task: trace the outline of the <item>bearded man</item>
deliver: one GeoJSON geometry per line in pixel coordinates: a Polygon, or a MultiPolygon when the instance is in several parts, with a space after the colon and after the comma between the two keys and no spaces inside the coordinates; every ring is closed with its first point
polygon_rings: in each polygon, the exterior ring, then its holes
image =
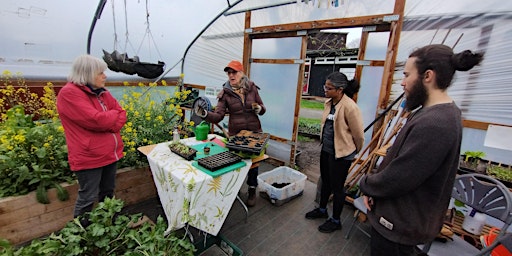
{"type": "Polygon", "coordinates": [[[429,45],[418,49],[411,53],[404,67],[402,85],[405,91],[406,107],[411,113],[405,125],[397,136],[395,141],[375,173],[371,173],[363,177],[360,182],[360,189],[364,195],[365,204],[368,210],[368,218],[371,225],[371,255],[418,255],[416,245],[431,242],[441,230],[444,216],[448,207],[459,161],[462,132],[461,112],[447,93],[447,89],[451,83],[456,70],[467,71],[481,62],[484,55],[467,50],[455,55],[450,47],[443,45],[429,45]]]}

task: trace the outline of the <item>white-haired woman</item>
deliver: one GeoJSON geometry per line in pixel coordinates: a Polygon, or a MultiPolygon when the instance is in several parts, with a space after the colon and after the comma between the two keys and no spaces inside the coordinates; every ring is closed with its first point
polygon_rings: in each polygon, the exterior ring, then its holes
{"type": "Polygon", "coordinates": [[[64,129],[68,151],[68,159],[71,170],[75,172],[79,185],[79,189],[74,211],[74,217],[81,217],[81,224],[88,225],[89,221],[86,214],[91,211],[95,202],[102,201],[107,197],[112,197],[114,194],[117,163],[123,156],[123,144],[120,133],[127,119],[125,110],[120,106],[118,102],[105,87],[106,76],[104,72],[108,67],[102,59],[89,55],[81,55],[74,60],[67,83],[59,92],[57,98],[57,109],[64,129]]]}

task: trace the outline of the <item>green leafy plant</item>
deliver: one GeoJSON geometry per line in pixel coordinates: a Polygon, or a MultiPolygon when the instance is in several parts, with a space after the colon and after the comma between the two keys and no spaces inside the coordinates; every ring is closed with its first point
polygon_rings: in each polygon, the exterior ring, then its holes
{"type": "Polygon", "coordinates": [[[298,130],[300,133],[314,135],[320,135],[321,128],[321,124],[320,119],[303,118],[299,118],[299,126],[298,130]]]}
{"type": "Polygon", "coordinates": [[[175,233],[164,236],[167,224],[160,215],[155,224],[147,222],[136,228],[129,227],[140,219],[141,214],[125,215],[120,214],[124,203],[120,200],[107,198],[104,202],[99,203],[89,216],[91,223],[87,228],[83,226],[78,218],[70,222],[58,233],[53,233],[47,237],[34,240],[28,245],[16,249],[4,240],[0,242],[0,254],[9,256],[26,255],[42,256],[47,255],[55,256],[90,255],[104,256],[111,255],[194,255],[195,248],[192,242],[184,234],[181,238],[175,233]]]}
{"type": "MultiPolygon", "coordinates": [[[[127,111],[127,122],[121,132],[122,137],[125,145],[124,156],[120,163],[120,167],[133,167],[148,166],[147,157],[137,151],[137,147],[169,141],[173,139],[172,134],[174,127],[177,127],[182,138],[188,137],[192,132],[194,126],[194,122],[184,120],[182,105],[187,104],[194,100],[190,96],[191,90],[179,91],[179,86],[182,80],[181,76],[178,84],[175,88],[174,94],[170,95],[166,90],[157,88],[155,83],[151,83],[147,86],[142,83],[137,84],[144,92],[138,92],[132,87],[125,93],[120,101],[121,106],[127,111]]],[[[162,88],[167,86],[166,82],[162,81],[162,88]]],[[[124,84],[129,86],[129,82],[124,84]]]]}
{"type": "Polygon", "coordinates": [[[169,144],[169,148],[172,149],[173,149],[183,154],[189,154],[191,152],[192,148],[182,143],[178,142],[172,142],[169,144]]]}
{"type": "Polygon", "coordinates": [[[471,157],[472,158],[475,160],[482,159],[486,156],[485,152],[479,151],[465,151],[463,155],[465,155],[465,161],[469,161],[471,157]]]}
{"type": "Polygon", "coordinates": [[[73,181],[73,174],[69,170],[67,159],[67,149],[63,129],[57,116],[55,105],[55,95],[52,84],[48,83],[44,86],[42,95],[38,95],[30,91],[22,78],[14,78],[10,72],[4,71],[1,78],[3,83],[0,87],[0,109],[1,113],[0,124],[0,197],[20,195],[26,194],[31,191],[37,191],[36,197],[40,203],[49,203],[46,190],[53,187],[57,188],[59,200],[68,200],[67,191],[61,187],[60,183],[73,181]],[[12,80],[18,81],[13,85],[12,80]]]}
{"type": "MultiPolygon", "coordinates": [[[[31,92],[21,75],[14,75],[5,70],[1,77],[0,96],[0,197],[22,195],[36,190],[36,197],[40,203],[48,203],[47,188],[57,187],[59,199],[64,200],[68,197],[67,192],[59,184],[63,182],[71,182],[75,180],[67,161],[67,150],[63,129],[56,110],[56,99],[53,84],[47,83],[41,95],[31,92]]],[[[125,146],[124,156],[118,165],[122,167],[139,167],[148,165],[146,156],[137,151],[138,147],[172,140],[172,128],[178,127],[181,137],[185,138],[192,133],[193,122],[189,122],[184,119],[182,105],[191,103],[194,99],[189,90],[179,91],[184,76],[181,76],[173,94],[169,94],[167,90],[158,89],[155,82],[148,85],[140,83],[136,86],[132,86],[127,82],[123,83],[128,87],[120,102],[127,111],[128,120],[121,133],[125,146]]],[[[162,81],[162,88],[168,89],[166,82],[162,81]]]]}
{"type": "Polygon", "coordinates": [[[503,181],[512,182],[512,170],[510,167],[508,168],[502,166],[496,165],[491,165],[487,167],[487,174],[496,178],[503,181]]]}
{"type": "MultiPolygon", "coordinates": [[[[465,151],[463,154],[463,161],[460,162],[460,166],[463,167],[471,169],[476,170],[479,165],[480,161],[484,156],[485,158],[485,153],[481,151],[465,151]]],[[[486,170],[481,170],[482,173],[486,170]]]]}

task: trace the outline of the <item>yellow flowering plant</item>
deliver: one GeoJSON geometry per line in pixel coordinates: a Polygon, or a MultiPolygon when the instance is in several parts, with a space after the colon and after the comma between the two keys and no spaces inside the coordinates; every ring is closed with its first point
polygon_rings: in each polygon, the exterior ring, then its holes
{"type": "MultiPolygon", "coordinates": [[[[73,172],[69,170],[64,132],[56,110],[56,96],[52,83],[47,83],[40,95],[31,91],[20,74],[14,76],[8,71],[3,71],[0,81],[0,198],[9,196],[22,195],[35,190],[38,201],[42,203],[48,203],[46,189],[56,186],[60,200],[67,200],[67,193],[59,184],[63,182],[72,182],[75,178],[73,172]]],[[[121,132],[124,144],[124,156],[120,162],[118,167],[132,167],[147,166],[147,157],[137,151],[138,147],[172,140],[172,133],[175,128],[179,130],[181,137],[184,138],[191,134],[194,123],[185,120],[182,106],[194,100],[190,90],[180,91],[183,75],[174,88],[174,93],[170,93],[173,88],[163,80],[158,88],[156,83],[138,83],[138,86],[127,89],[119,102],[127,112],[127,122],[121,132]]],[[[125,82],[126,87],[131,85],[125,82]]]]}
{"type": "Polygon", "coordinates": [[[0,197],[20,195],[36,190],[36,195],[39,202],[48,203],[46,189],[56,186],[60,200],[66,200],[68,196],[66,191],[59,184],[66,181],[73,181],[73,176],[69,169],[67,159],[67,150],[62,126],[58,118],[55,106],[55,95],[52,84],[48,83],[43,90],[43,95],[40,96],[30,91],[23,79],[17,78],[17,86],[13,86],[10,81],[14,77],[6,70],[2,75],[0,89],[1,110],[0,135],[0,197]]]}
{"type": "Polygon", "coordinates": [[[142,83],[137,84],[142,90],[137,91],[132,88],[124,94],[120,104],[127,112],[127,122],[121,132],[122,137],[125,145],[124,152],[124,156],[120,163],[120,167],[127,167],[131,166],[135,167],[148,165],[146,156],[137,151],[138,147],[169,141],[173,139],[173,129],[178,129],[181,138],[187,138],[191,133],[194,126],[193,121],[186,121],[184,117],[183,105],[189,103],[195,99],[190,97],[191,91],[187,90],[180,91],[180,87],[183,77],[182,75],[172,93],[165,89],[172,89],[165,81],[161,81],[162,85],[157,87],[157,83],[149,83],[147,86],[142,83]]]}

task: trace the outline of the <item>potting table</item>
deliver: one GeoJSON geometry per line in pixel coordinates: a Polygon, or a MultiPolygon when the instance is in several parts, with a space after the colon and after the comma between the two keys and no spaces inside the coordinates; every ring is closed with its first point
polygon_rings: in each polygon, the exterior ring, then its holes
{"type": "MultiPolygon", "coordinates": [[[[171,142],[166,142],[143,147],[138,149],[147,156],[162,206],[167,218],[168,226],[166,233],[190,225],[209,234],[216,236],[220,230],[234,202],[250,168],[253,167],[266,158],[266,156],[255,159],[244,159],[245,165],[216,177],[212,177],[194,166],[193,161],[189,161],[171,152],[168,146],[171,142]]],[[[184,144],[191,146],[203,143],[206,141],[197,141],[194,137],[180,140],[184,144]]],[[[211,134],[207,138],[212,140],[213,136],[222,137],[211,134]]]]}

